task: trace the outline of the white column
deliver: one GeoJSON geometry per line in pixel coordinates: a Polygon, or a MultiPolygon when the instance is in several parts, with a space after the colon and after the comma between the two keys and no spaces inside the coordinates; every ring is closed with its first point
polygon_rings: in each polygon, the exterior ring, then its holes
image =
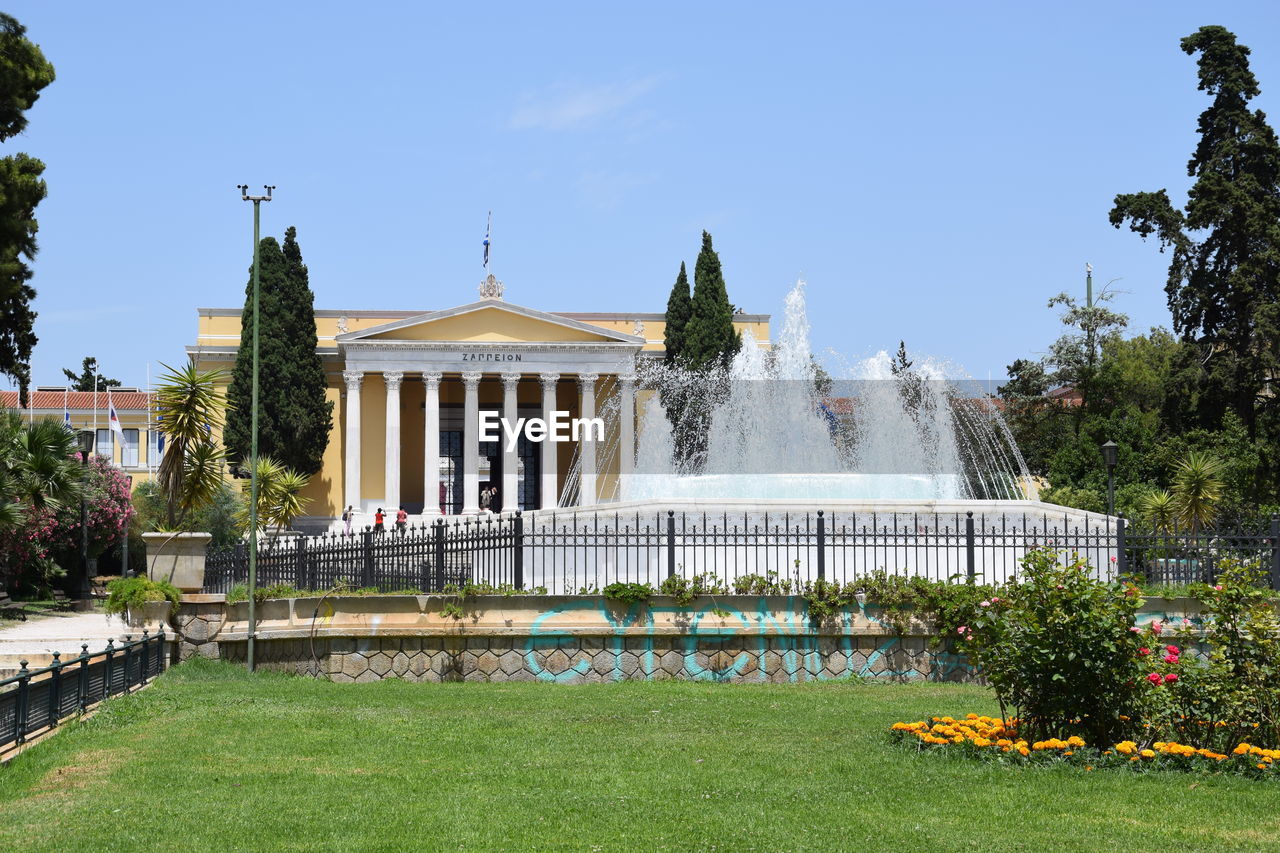
{"type": "Polygon", "coordinates": [[[483,375],[479,372],[462,373],[465,391],[464,400],[463,460],[463,503],[462,514],[467,515],[479,514],[480,509],[479,504],[478,385],[483,375]]]}
{"type": "Polygon", "coordinates": [[[632,374],[619,376],[621,398],[620,403],[619,464],[620,489],[618,494],[625,499],[625,489],[628,478],[634,473],[635,453],[635,387],[636,377],[632,374]]]}
{"type": "MultiPolygon", "coordinates": [[[[580,461],[580,494],[579,505],[584,506],[594,506],[597,501],[597,445],[594,434],[589,427],[580,433],[579,457],[580,461]]],[[[597,373],[582,373],[577,376],[580,390],[580,418],[586,421],[596,417],[595,392],[595,384],[598,378],[597,373]]]]}
{"type": "Polygon", "coordinates": [[[343,375],[346,385],[347,394],[346,405],[346,421],[344,489],[345,497],[344,512],[347,506],[352,506],[356,512],[362,512],[361,483],[361,386],[364,373],[357,371],[344,371],[343,375]]]}
{"type": "Polygon", "coordinates": [[[438,372],[424,372],[422,377],[425,388],[424,474],[424,502],[423,513],[424,517],[435,517],[440,515],[439,498],[440,445],[439,430],[439,384],[443,375],[438,372]]]}
{"type": "MultiPolygon", "coordinates": [[[[518,494],[518,447],[509,448],[506,434],[504,430],[501,438],[503,449],[503,474],[501,491],[499,496],[503,511],[514,511],[519,509],[518,494]]],[[[518,420],[518,407],[517,390],[520,377],[519,373],[503,373],[502,378],[504,392],[503,403],[503,418],[513,429],[518,420]]]]}
{"type": "MultiPolygon", "coordinates": [[[[549,435],[542,441],[541,466],[541,509],[555,509],[558,504],[557,446],[549,435]]],[[[556,388],[559,378],[559,373],[540,373],[543,394],[542,405],[542,416],[549,426],[556,408],[556,388]]]]}
{"type": "Polygon", "coordinates": [[[400,388],[404,373],[391,371],[382,373],[386,386],[386,432],[385,455],[385,504],[388,514],[394,516],[400,505],[400,414],[400,388]]]}

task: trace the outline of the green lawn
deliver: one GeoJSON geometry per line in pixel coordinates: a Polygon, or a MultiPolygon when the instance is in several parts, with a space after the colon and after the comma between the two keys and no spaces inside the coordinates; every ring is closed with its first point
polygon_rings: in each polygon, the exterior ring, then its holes
{"type": "Polygon", "coordinates": [[[1087,850],[1256,849],[1280,847],[1280,785],[1236,778],[1056,768],[1012,769],[936,754],[918,754],[889,742],[885,729],[891,722],[939,713],[994,712],[987,691],[973,686],[860,684],[754,685],[635,683],[570,687],[544,684],[337,684],[265,674],[250,677],[225,664],[193,662],[174,669],[147,691],[111,701],[97,716],[33,747],[0,772],[0,849],[93,850],[478,850],[1087,850]]]}

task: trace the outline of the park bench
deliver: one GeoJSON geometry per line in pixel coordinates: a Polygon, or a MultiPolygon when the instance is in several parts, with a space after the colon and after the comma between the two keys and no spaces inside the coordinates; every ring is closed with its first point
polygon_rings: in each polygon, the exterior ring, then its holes
{"type": "Polygon", "coordinates": [[[63,590],[59,589],[52,590],[52,598],[54,609],[63,611],[72,609],[74,603],[63,590]]]}
{"type": "Polygon", "coordinates": [[[8,618],[15,618],[25,621],[27,617],[23,605],[12,600],[7,592],[0,592],[0,616],[8,618]]]}

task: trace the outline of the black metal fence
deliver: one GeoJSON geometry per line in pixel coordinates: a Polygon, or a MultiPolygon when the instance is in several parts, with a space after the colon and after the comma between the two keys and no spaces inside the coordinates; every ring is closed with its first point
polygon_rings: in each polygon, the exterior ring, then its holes
{"type": "Polygon", "coordinates": [[[1128,532],[1122,522],[1120,529],[1128,572],[1141,575],[1151,582],[1164,583],[1214,583],[1222,560],[1231,559],[1259,564],[1269,570],[1272,588],[1280,590],[1280,516],[1251,526],[1228,530],[1189,530],[1174,528],[1169,530],[1128,532]]]}
{"type": "MultiPolygon", "coordinates": [[[[813,511],[781,514],[765,512],[710,513],[667,510],[651,513],[595,511],[492,515],[444,520],[407,530],[265,540],[258,547],[257,584],[286,584],[309,590],[329,589],[339,584],[385,591],[409,589],[431,592],[471,582],[563,593],[599,588],[616,581],[645,582],[657,587],[666,577],[705,575],[729,588],[749,574],[800,583],[820,578],[845,583],[879,570],[943,580],[958,579],[1000,583],[1016,573],[1022,558],[1031,548],[1046,547],[1087,559],[1101,578],[1137,572],[1156,582],[1211,581],[1217,560],[1228,555],[1259,562],[1270,570],[1273,584],[1280,589],[1280,519],[1254,531],[1150,534],[1127,530],[1124,519],[1103,519],[1083,514],[863,513],[813,511]]],[[[209,553],[205,591],[221,593],[248,579],[248,551],[243,544],[209,553]]]]}
{"type": "Polygon", "coordinates": [[[90,654],[87,644],[82,644],[82,654],[67,661],[60,661],[60,653],[54,652],[51,666],[29,671],[25,660],[20,662],[21,669],[16,675],[0,682],[0,753],[14,745],[20,745],[33,736],[56,727],[66,718],[80,713],[110,696],[130,692],[160,674],[165,669],[166,641],[163,630],[150,637],[145,629],[140,640],[131,640],[129,634],[119,647],[110,639],[105,649],[90,654]]]}

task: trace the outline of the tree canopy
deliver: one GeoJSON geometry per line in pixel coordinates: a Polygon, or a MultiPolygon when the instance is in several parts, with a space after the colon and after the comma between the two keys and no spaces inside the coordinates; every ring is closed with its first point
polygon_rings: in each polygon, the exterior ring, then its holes
{"type": "MultiPolygon", "coordinates": [[[[42,177],[45,164],[23,152],[0,158],[0,374],[8,375],[18,383],[24,406],[30,379],[30,357],[37,340],[34,330],[35,313],[32,307],[36,292],[29,283],[33,273],[29,266],[37,253],[35,208],[48,192],[42,177]]],[[[23,131],[27,125],[26,111],[35,103],[43,89],[54,80],[54,69],[37,46],[27,38],[25,28],[13,17],[0,12],[0,142],[4,142],[23,131]]]]}
{"type": "Polygon", "coordinates": [[[669,364],[679,361],[684,350],[686,331],[692,308],[690,290],[685,264],[682,260],[676,280],[669,295],[666,308],[664,330],[665,361],[669,364]]]}
{"type": "Polygon", "coordinates": [[[733,307],[729,300],[718,254],[713,248],[711,235],[705,230],[702,235],[702,246],[695,265],[694,287],[688,324],[685,328],[681,354],[682,359],[692,368],[701,368],[728,361],[740,349],[741,341],[733,326],[733,307]]]}
{"type": "Polygon", "coordinates": [[[121,387],[120,381],[99,375],[97,359],[87,355],[82,362],[81,372],[77,374],[71,369],[63,368],[62,371],[71,384],[69,390],[78,391],[104,391],[110,388],[121,387]]]}
{"type": "MultiPolygon", "coordinates": [[[[283,247],[272,237],[263,238],[259,245],[260,279],[259,309],[261,326],[259,341],[259,456],[269,456],[301,474],[312,475],[319,471],[329,437],[333,403],[326,398],[326,378],[317,348],[314,314],[314,297],[293,226],[287,229],[283,247]]],[[[254,322],[252,307],[252,267],[242,317],[241,340],[228,393],[227,425],[224,440],[230,462],[237,464],[247,463],[251,454],[252,342],[254,322]]]]}
{"type": "Polygon", "coordinates": [[[1186,171],[1194,179],[1184,210],[1175,209],[1165,190],[1117,195],[1109,220],[1117,229],[1125,224],[1144,238],[1153,236],[1171,256],[1165,288],[1176,334],[1191,346],[1180,363],[1185,398],[1200,426],[1215,426],[1228,409],[1241,419],[1252,437],[1262,432],[1276,433],[1278,396],[1275,389],[1280,372],[1280,145],[1262,110],[1251,110],[1248,103],[1261,92],[1248,63],[1250,51],[1222,26],[1206,26],[1180,41],[1183,52],[1197,56],[1199,88],[1213,99],[1197,122],[1200,138],[1186,171]]]}

